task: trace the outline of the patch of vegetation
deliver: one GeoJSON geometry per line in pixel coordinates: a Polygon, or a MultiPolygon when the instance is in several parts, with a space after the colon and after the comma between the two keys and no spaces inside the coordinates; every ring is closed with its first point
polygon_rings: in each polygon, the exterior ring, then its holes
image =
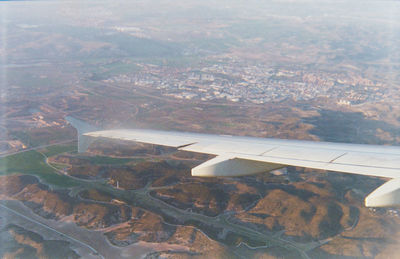
{"type": "MultiPolygon", "coordinates": [[[[199,229],[206,234],[206,235],[215,240],[220,240],[219,237],[218,236],[223,230],[223,228],[218,227],[210,225],[208,225],[202,222],[195,219],[189,219],[191,220],[186,220],[183,225],[187,225],[192,226],[199,229]]],[[[226,240],[221,240],[222,242],[226,243],[226,240]]],[[[230,232],[228,235],[228,237],[230,233],[231,234],[230,232]]]]}
{"type": "Polygon", "coordinates": [[[310,210],[311,211],[307,211],[303,209],[300,214],[303,219],[307,222],[309,223],[312,219],[314,216],[316,212],[316,207],[314,206],[312,206],[310,210]]]}
{"type": "Polygon", "coordinates": [[[227,206],[230,199],[230,195],[223,190],[221,186],[215,185],[205,186],[205,184],[192,184],[188,183],[186,184],[178,185],[173,188],[169,189],[162,189],[155,192],[149,192],[152,196],[162,200],[167,203],[183,210],[190,209],[196,213],[203,214],[209,216],[216,216],[220,213],[225,210],[227,206]]]}
{"type": "Polygon", "coordinates": [[[76,152],[77,150],[77,146],[76,143],[69,145],[56,145],[47,147],[41,152],[48,157],[54,156],[62,153],[69,152],[76,152]]]}
{"type": "Polygon", "coordinates": [[[133,159],[127,158],[116,158],[104,156],[84,156],[79,158],[89,161],[92,164],[108,164],[112,165],[125,164],[133,161],[133,159]]]}
{"type": "Polygon", "coordinates": [[[35,76],[35,74],[28,70],[23,68],[16,68],[14,69],[9,69],[7,73],[8,73],[10,84],[13,84],[29,88],[31,92],[33,88],[34,89],[37,89],[39,93],[40,92],[40,88],[45,89],[43,88],[52,87],[60,82],[57,82],[55,77],[50,77],[42,78],[35,76]]]}
{"type": "Polygon", "coordinates": [[[85,190],[79,193],[79,194],[82,198],[96,201],[107,202],[111,202],[111,200],[115,198],[115,197],[105,192],[95,189],[91,189],[89,190],[85,190]]]}
{"type": "Polygon", "coordinates": [[[251,215],[264,219],[268,217],[270,217],[270,215],[269,214],[261,213],[248,213],[251,215]]]}
{"type": "Polygon", "coordinates": [[[37,176],[42,180],[48,184],[60,187],[70,187],[75,186],[79,184],[79,182],[67,176],[61,175],[56,173],[53,168],[52,168],[45,163],[43,155],[36,151],[33,150],[9,156],[0,159],[0,175],[15,174],[19,173],[24,174],[37,176]]]}
{"type": "Polygon", "coordinates": [[[267,245],[267,241],[261,241],[252,239],[243,235],[238,234],[230,232],[227,235],[225,240],[223,240],[224,243],[228,245],[232,245],[237,246],[241,244],[242,243],[244,243],[251,247],[258,247],[267,245]]]}
{"type": "Polygon", "coordinates": [[[344,112],[329,110],[319,110],[320,115],[303,119],[304,122],[315,126],[310,132],[325,141],[350,143],[369,144],[394,144],[393,141],[386,141],[379,138],[376,134],[377,130],[380,129],[391,134],[394,138],[399,136],[399,129],[395,126],[381,121],[369,119],[359,112],[344,112]]]}
{"type": "Polygon", "coordinates": [[[36,255],[36,249],[27,245],[22,244],[17,242],[11,234],[5,228],[5,231],[1,231],[0,234],[1,243],[0,256],[1,258],[5,258],[5,254],[8,253],[15,253],[19,251],[18,255],[19,257],[17,258],[35,258],[34,255],[36,255]]]}
{"type": "Polygon", "coordinates": [[[62,129],[54,127],[45,127],[43,128],[39,128],[27,130],[19,131],[14,131],[10,132],[10,136],[21,141],[29,147],[36,147],[44,145],[51,144],[51,142],[67,140],[70,139],[75,138],[75,131],[68,127],[62,129]]]}
{"type": "Polygon", "coordinates": [[[278,184],[276,189],[280,189],[303,200],[304,201],[308,201],[311,197],[318,196],[318,195],[310,191],[302,189],[298,189],[293,186],[288,185],[290,186],[282,185],[278,184]]]}
{"type": "Polygon", "coordinates": [[[110,78],[110,77],[118,75],[123,74],[131,73],[140,71],[140,67],[133,63],[126,63],[119,61],[115,61],[113,62],[109,62],[100,66],[97,66],[93,68],[91,80],[98,81],[110,78]]]}
{"type": "Polygon", "coordinates": [[[340,221],[343,215],[343,213],[342,208],[337,204],[332,202],[328,204],[328,210],[326,215],[319,225],[320,234],[320,238],[325,238],[331,236],[337,235],[342,229],[342,224],[341,226],[340,221]]]}

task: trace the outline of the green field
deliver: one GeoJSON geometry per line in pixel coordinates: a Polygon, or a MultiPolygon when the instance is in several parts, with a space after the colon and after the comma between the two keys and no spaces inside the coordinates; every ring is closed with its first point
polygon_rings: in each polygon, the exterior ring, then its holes
{"type": "Polygon", "coordinates": [[[69,152],[76,152],[77,150],[77,146],[75,142],[74,144],[62,145],[55,145],[44,148],[46,149],[41,150],[41,154],[42,153],[48,157],[54,156],[62,153],[69,152]]]}
{"type": "MultiPolygon", "coordinates": [[[[46,157],[50,157],[67,152],[77,152],[77,147],[75,142],[70,142],[72,143],[61,145],[55,145],[40,149],[39,151],[35,151],[35,150],[23,152],[5,157],[0,158],[0,175],[17,174],[25,174],[38,176],[41,180],[47,184],[57,187],[65,188],[77,186],[83,183],[65,175],[57,173],[54,168],[50,167],[45,161],[46,157]]],[[[137,159],[123,158],[116,158],[104,156],[79,156],[80,159],[86,160],[91,164],[97,164],[101,165],[105,164],[112,165],[126,164],[130,162],[136,162],[137,159]]],[[[55,163],[51,165],[58,169],[62,169],[66,167],[66,165],[55,163]]]]}
{"type": "Polygon", "coordinates": [[[73,179],[67,176],[61,175],[55,172],[55,170],[47,165],[44,160],[46,159],[42,154],[34,150],[8,156],[0,159],[0,175],[17,174],[26,174],[38,176],[41,180],[49,184],[57,187],[61,187],[65,188],[79,185],[79,181],[73,179]]]}

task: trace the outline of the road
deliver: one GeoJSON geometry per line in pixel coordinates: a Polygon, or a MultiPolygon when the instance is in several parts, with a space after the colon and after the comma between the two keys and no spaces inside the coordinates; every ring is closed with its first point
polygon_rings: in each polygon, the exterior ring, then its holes
{"type": "Polygon", "coordinates": [[[299,256],[306,259],[310,258],[306,253],[310,244],[303,244],[281,239],[278,235],[262,233],[253,229],[240,225],[229,222],[228,219],[221,216],[211,217],[191,212],[177,208],[151,196],[149,193],[149,187],[137,190],[124,190],[116,189],[108,185],[97,186],[97,188],[104,192],[114,195],[126,201],[131,201],[131,205],[140,207],[147,210],[152,211],[165,216],[176,219],[180,222],[198,222],[212,229],[223,229],[226,231],[247,237],[253,240],[266,243],[271,246],[277,246],[297,252],[299,256]]]}
{"type": "MultiPolygon", "coordinates": [[[[184,225],[187,222],[195,222],[209,229],[221,229],[238,235],[247,237],[251,240],[257,241],[272,246],[278,246],[298,253],[299,257],[310,259],[306,252],[310,250],[310,247],[319,246],[316,244],[303,244],[283,239],[278,235],[265,233],[237,224],[230,222],[227,216],[223,214],[215,217],[211,217],[191,212],[177,208],[151,196],[150,194],[151,188],[149,185],[142,189],[134,190],[121,190],[107,184],[91,181],[84,180],[74,177],[74,179],[80,181],[83,188],[93,189],[97,189],[126,201],[133,206],[136,206],[151,211],[160,215],[164,218],[172,218],[184,225]]],[[[75,238],[65,234],[50,227],[46,227],[69,238],[74,241],[91,248],[91,250],[97,253],[97,250],[91,246],[75,238]]],[[[44,145],[13,153],[16,154],[46,147],[52,145],[44,145]]],[[[55,170],[55,173],[59,173],[58,169],[49,164],[47,156],[43,155],[45,162],[55,170]]],[[[71,142],[71,140],[59,142],[58,144],[71,142]]],[[[36,221],[38,225],[45,226],[44,224],[36,221]]],[[[199,227],[202,232],[206,233],[207,231],[199,227]]],[[[34,221],[27,217],[22,215],[27,220],[34,221]]],[[[17,214],[19,212],[13,211],[17,214]]],[[[176,222],[172,222],[174,225],[176,222]]]]}
{"type": "MultiPolygon", "coordinates": [[[[162,211],[162,214],[166,214],[171,217],[185,221],[197,221],[207,226],[224,229],[224,231],[227,231],[248,237],[251,239],[267,243],[271,245],[283,247],[289,250],[293,250],[299,253],[302,258],[309,258],[305,251],[310,249],[305,248],[311,246],[282,239],[278,235],[262,233],[240,225],[229,222],[227,218],[223,218],[223,216],[211,217],[179,209],[151,196],[149,193],[152,190],[149,184],[145,188],[137,190],[123,190],[117,189],[110,185],[99,184],[95,182],[84,180],[74,177],[75,180],[78,180],[86,183],[87,187],[99,189],[111,194],[116,197],[124,197],[125,200],[132,200],[136,201],[132,205],[141,207],[151,211],[162,211]]],[[[53,168],[57,173],[61,173],[58,169],[52,166],[48,161],[48,157],[43,154],[46,164],[53,168]]]]}
{"type": "MultiPolygon", "coordinates": [[[[23,218],[40,226],[50,230],[56,233],[82,245],[88,248],[92,251],[94,255],[96,255],[101,258],[104,259],[104,257],[95,249],[89,245],[64,233],[60,232],[55,229],[48,226],[40,222],[26,216],[0,203],[0,207],[13,213],[23,218]]],[[[60,142],[44,145],[34,147],[7,154],[1,155],[0,158],[17,154],[34,150],[36,150],[52,146],[57,145],[69,143],[73,141],[76,141],[76,139],[69,139],[71,140],[60,141],[60,142]]],[[[45,163],[58,172],[57,168],[53,167],[52,165],[48,163],[48,158],[43,153],[39,153],[42,154],[45,158],[45,163]]]]}
{"type": "Polygon", "coordinates": [[[58,231],[57,230],[46,225],[40,222],[26,216],[2,204],[0,204],[0,207],[22,218],[40,226],[47,229],[52,231],[70,240],[88,248],[88,249],[92,251],[93,255],[103,259],[105,258],[100,254],[99,255],[98,251],[91,246],[66,234],[58,231]]]}

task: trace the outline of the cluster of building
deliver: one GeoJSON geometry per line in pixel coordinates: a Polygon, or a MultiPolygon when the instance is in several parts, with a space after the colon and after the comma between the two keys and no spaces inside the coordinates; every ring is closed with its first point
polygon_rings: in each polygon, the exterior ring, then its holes
{"type": "Polygon", "coordinates": [[[219,62],[198,68],[173,69],[160,66],[139,64],[143,69],[138,73],[120,75],[104,80],[109,83],[126,83],[141,87],[151,87],[160,91],[163,95],[181,99],[195,99],[205,101],[223,99],[234,102],[248,102],[260,104],[272,101],[279,101],[287,99],[300,100],[309,100],[321,97],[327,97],[335,99],[338,104],[349,105],[382,100],[385,96],[385,86],[381,83],[364,78],[356,74],[346,73],[334,73],[322,71],[306,71],[302,69],[283,69],[260,64],[253,65],[237,62],[219,62]]]}

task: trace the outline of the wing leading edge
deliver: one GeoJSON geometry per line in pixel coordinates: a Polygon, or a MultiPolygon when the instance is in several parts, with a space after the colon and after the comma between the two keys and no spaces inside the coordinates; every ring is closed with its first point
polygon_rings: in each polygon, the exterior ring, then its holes
{"type": "Polygon", "coordinates": [[[260,138],[175,132],[144,130],[108,130],[83,133],[80,141],[86,145],[79,150],[84,152],[88,142],[85,138],[94,138],[99,137],[132,141],[174,147],[182,150],[216,155],[216,157],[192,169],[192,175],[205,177],[228,176],[236,176],[252,174],[269,171],[288,166],[294,166],[373,176],[384,177],[393,179],[380,187],[366,198],[366,205],[375,207],[400,205],[400,177],[400,147],[394,146],[384,146],[305,141],[260,138]]]}

